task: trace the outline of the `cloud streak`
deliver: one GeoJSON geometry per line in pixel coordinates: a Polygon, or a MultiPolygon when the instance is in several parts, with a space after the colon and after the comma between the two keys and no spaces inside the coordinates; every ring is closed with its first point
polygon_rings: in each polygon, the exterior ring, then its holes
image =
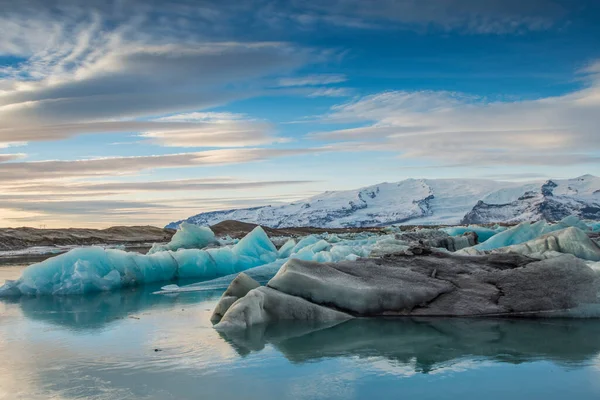
{"type": "Polygon", "coordinates": [[[578,91],[561,96],[525,101],[501,102],[489,102],[479,98],[455,93],[426,91],[412,92],[393,91],[367,96],[354,101],[333,107],[330,113],[324,117],[324,121],[342,123],[368,123],[361,127],[311,133],[310,138],[333,142],[332,146],[340,150],[398,152],[403,158],[432,160],[452,165],[560,165],[591,164],[600,162],[600,138],[596,130],[600,123],[600,76],[594,75],[589,77],[590,86],[578,91]]]}
{"type": "Polygon", "coordinates": [[[13,162],[0,164],[0,182],[14,182],[35,181],[51,179],[57,180],[66,179],[129,175],[145,170],[165,168],[177,168],[232,164],[262,161],[274,158],[321,153],[329,150],[325,148],[273,149],[267,148],[245,148],[241,149],[233,149],[211,150],[201,152],[129,157],[112,157],[76,160],[71,161],[55,160],[32,162],[13,162]]]}

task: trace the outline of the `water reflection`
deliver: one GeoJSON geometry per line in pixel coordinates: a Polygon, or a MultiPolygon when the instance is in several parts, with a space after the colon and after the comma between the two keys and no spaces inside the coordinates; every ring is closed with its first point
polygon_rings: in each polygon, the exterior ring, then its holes
{"type": "Polygon", "coordinates": [[[90,330],[99,329],[110,323],[134,314],[138,314],[148,310],[167,309],[217,298],[221,295],[221,291],[205,291],[182,296],[152,295],[163,284],[156,284],[124,289],[119,291],[95,293],[78,296],[48,296],[32,297],[24,296],[13,299],[9,298],[0,300],[11,304],[15,304],[19,306],[24,316],[32,320],[45,322],[75,330],[90,330]]]}
{"type": "Polygon", "coordinates": [[[301,324],[282,323],[265,327],[256,327],[243,332],[221,336],[241,355],[262,350],[268,344],[272,345],[292,363],[302,363],[337,357],[383,358],[406,365],[412,365],[417,372],[427,373],[453,361],[468,358],[484,358],[492,361],[515,364],[539,360],[547,360],[566,365],[579,365],[588,363],[600,354],[600,321],[590,320],[504,320],[448,319],[355,319],[333,326],[308,326],[301,324]]]}
{"type": "Polygon", "coordinates": [[[331,399],[364,398],[397,398],[400,392],[406,397],[478,399],[482,397],[524,399],[526,394],[545,391],[547,399],[596,399],[600,393],[594,363],[600,361],[600,321],[548,320],[495,320],[419,319],[353,320],[337,325],[312,325],[304,323],[278,324],[250,329],[237,335],[221,336],[211,326],[209,318],[220,292],[198,292],[174,297],[153,295],[154,285],[116,292],[84,296],[21,298],[11,303],[0,302],[0,350],[5,362],[0,364],[0,399],[4,390],[7,398],[112,399],[116,398],[177,399],[211,398],[234,399],[326,398],[331,399]],[[549,383],[547,377],[548,361],[559,366],[549,383]],[[506,381],[518,382],[507,387],[506,381]]]}

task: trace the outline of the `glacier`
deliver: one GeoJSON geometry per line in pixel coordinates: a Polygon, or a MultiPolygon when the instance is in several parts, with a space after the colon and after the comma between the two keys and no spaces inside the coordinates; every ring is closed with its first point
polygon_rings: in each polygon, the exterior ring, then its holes
{"type": "MultiPolygon", "coordinates": [[[[145,255],[126,251],[96,247],[79,248],[30,266],[25,269],[18,280],[8,281],[0,288],[0,297],[26,295],[68,295],[111,290],[153,282],[168,281],[176,279],[211,279],[221,276],[240,272],[257,266],[274,262],[278,256],[277,250],[262,228],[257,227],[233,246],[204,249],[186,249],[158,251],[145,255]]],[[[201,238],[209,237],[206,231],[186,230],[170,245],[175,248],[179,244],[188,244],[197,233],[198,244],[201,238]]]]}

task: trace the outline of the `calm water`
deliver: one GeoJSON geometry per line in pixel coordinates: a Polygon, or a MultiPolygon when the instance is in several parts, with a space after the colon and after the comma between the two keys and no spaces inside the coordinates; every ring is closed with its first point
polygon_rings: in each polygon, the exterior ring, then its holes
{"type": "MultiPolygon", "coordinates": [[[[210,327],[209,317],[220,293],[193,293],[172,297],[152,295],[153,286],[141,289],[85,297],[23,298],[13,302],[0,301],[0,399],[369,399],[411,399],[600,399],[600,322],[556,320],[537,321],[475,320],[356,320],[332,327],[285,324],[273,327],[266,331],[258,328],[236,337],[224,337],[210,327]]],[[[0,279],[19,277],[21,266],[0,266],[0,279]]]]}

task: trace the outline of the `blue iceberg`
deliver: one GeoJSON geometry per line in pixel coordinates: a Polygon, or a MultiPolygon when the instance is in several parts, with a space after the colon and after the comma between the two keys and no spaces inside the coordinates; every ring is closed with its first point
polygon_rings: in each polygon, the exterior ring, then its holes
{"type": "Polygon", "coordinates": [[[492,250],[503,247],[524,243],[541,236],[553,232],[571,227],[575,227],[584,230],[589,230],[589,227],[574,216],[569,216],[557,223],[549,223],[543,220],[534,223],[524,222],[516,226],[495,235],[486,241],[471,248],[475,250],[492,250]]]}
{"type": "Polygon", "coordinates": [[[470,225],[468,226],[458,226],[442,228],[440,230],[446,233],[451,236],[461,236],[468,232],[474,232],[477,234],[479,243],[485,242],[498,233],[507,229],[503,227],[498,227],[494,229],[489,228],[476,225],[470,225]]]}
{"type": "Polygon", "coordinates": [[[194,249],[183,249],[176,251],[159,251],[146,255],[119,250],[96,247],[78,248],[61,255],[27,267],[20,278],[14,281],[8,281],[0,289],[0,296],[37,295],[68,295],[111,290],[153,282],[167,281],[182,278],[213,279],[221,276],[237,273],[261,265],[271,263],[277,259],[277,250],[261,227],[257,227],[236,244],[230,247],[211,248],[206,250],[194,249]]]}
{"type": "Polygon", "coordinates": [[[210,245],[220,244],[216,239],[214,234],[210,228],[187,223],[184,222],[180,225],[178,230],[172,238],[170,242],[166,244],[154,244],[147,254],[152,254],[163,251],[175,251],[181,249],[202,249],[210,245]]]}
{"type": "MultiPolygon", "coordinates": [[[[368,257],[379,241],[388,241],[393,239],[393,235],[380,236],[375,234],[359,234],[347,239],[342,239],[335,235],[326,235],[310,235],[301,239],[298,243],[293,239],[288,240],[279,250],[279,258],[271,262],[245,270],[244,273],[260,283],[264,284],[276,275],[282,265],[290,259],[299,259],[308,261],[329,262],[336,262],[346,260],[355,260],[360,257],[368,257]]],[[[159,294],[192,292],[222,289],[226,289],[236,276],[237,272],[229,275],[206,281],[184,286],[168,285],[163,287],[159,294]]]]}

